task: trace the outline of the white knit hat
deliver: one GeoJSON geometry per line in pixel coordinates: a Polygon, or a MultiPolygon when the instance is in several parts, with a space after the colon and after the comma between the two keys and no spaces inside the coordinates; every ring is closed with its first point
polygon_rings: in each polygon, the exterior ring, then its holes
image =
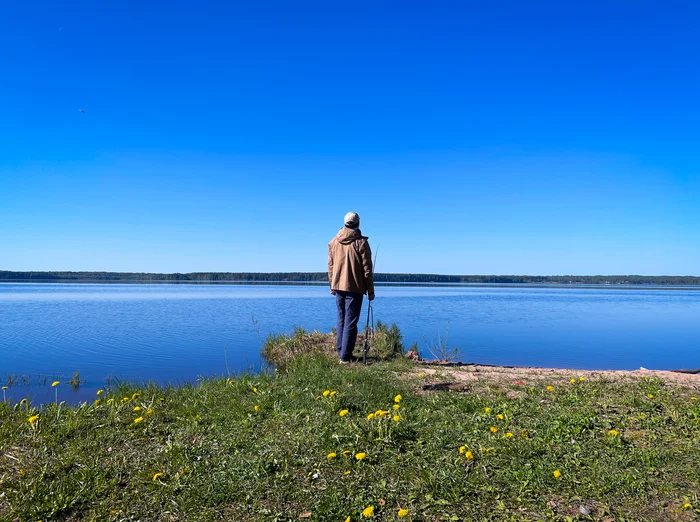
{"type": "Polygon", "coordinates": [[[345,215],[344,220],[344,225],[350,228],[354,228],[358,227],[360,222],[360,218],[358,214],[354,212],[349,212],[345,215]]]}

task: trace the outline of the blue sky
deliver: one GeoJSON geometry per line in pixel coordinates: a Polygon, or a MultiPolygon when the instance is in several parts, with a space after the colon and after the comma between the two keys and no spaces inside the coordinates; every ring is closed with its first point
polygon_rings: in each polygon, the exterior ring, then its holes
{"type": "Polygon", "coordinates": [[[700,274],[700,32],[700,4],[688,1],[494,2],[114,2],[6,2],[0,14],[0,270],[215,271],[324,271],[327,245],[348,210],[358,211],[373,248],[379,245],[378,271],[468,274],[700,274]]]}

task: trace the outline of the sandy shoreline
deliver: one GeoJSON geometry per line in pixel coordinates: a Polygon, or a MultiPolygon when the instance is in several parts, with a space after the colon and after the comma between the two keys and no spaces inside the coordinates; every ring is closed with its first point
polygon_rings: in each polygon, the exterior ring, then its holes
{"type": "Polygon", "coordinates": [[[505,383],[509,381],[514,384],[522,385],[532,383],[542,383],[569,382],[572,378],[588,380],[617,380],[651,378],[661,379],[668,384],[680,385],[700,390],[700,374],[679,373],[665,370],[651,370],[643,368],[635,370],[579,370],[559,368],[490,366],[470,364],[451,365],[423,362],[415,368],[414,373],[429,376],[438,375],[442,377],[465,383],[481,380],[495,381],[501,383],[505,383]]]}

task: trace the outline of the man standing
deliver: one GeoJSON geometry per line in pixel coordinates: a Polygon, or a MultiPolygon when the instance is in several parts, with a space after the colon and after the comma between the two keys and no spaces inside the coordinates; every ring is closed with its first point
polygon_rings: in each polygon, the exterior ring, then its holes
{"type": "Polygon", "coordinates": [[[354,212],[350,212],[345,215],[344,226],[330,242],[328,246],[328,274],[331,294],[336,296],[337,312],[337,335],[336,346],[341,364],[351,361],[358,331],[357,325],[360,317],[363,296],[366,292],[370,301],[374,299],[373,271],[370,247],[366,237],[362,236],[359,228],[360,220],[359,215],[354,212]]]}

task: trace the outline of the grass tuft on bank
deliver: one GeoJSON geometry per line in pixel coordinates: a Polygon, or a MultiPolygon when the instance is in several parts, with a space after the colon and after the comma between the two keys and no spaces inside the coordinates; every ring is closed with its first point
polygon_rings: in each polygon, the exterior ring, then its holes
{"type": "Polygon", "coordinates": [[[400,357],[362,365],[339,365],[332,356],[311,350],[286,359],[283,370],[255,375],[201,380],[198,384],[176,388],[118,386],[96,395],[94,403],[70,407],[51,405],[38,410],[30,404],[0,404],[0,520],[204,520],[278,521],[443,520],[695,520],[700,514],[700,488],[697,464],[700,460],[700,403],[694,390],[652,379],[555,381],[535,384],[488,381],[488,376],[470,384],[464,392],[423,390],[423,385],[445,380],[400,357]]]}
{"type": "MultiPolygon", "coordinates": [[[[321,355],[329,357],[337,357],[335,331],[328,333],[324,333],[317,331],[309,332],[303,328],[297,327],[289,334],[270,334],[261,348],[261,356],[266,363],[280,371],[285,371],[289,363],[301,355],[321,355]]],[[[367,356],[368,361],[383,361],[404,355],[403,337],[396,323],[389,325],[378,321],[374,329],[369,329],[370,341],[367,356]]],[[[364,351],[365,339],[369,331],[365,329],[358,335],[356,347],[354,351],[355,356],[362,357],[364,351]]]]}

